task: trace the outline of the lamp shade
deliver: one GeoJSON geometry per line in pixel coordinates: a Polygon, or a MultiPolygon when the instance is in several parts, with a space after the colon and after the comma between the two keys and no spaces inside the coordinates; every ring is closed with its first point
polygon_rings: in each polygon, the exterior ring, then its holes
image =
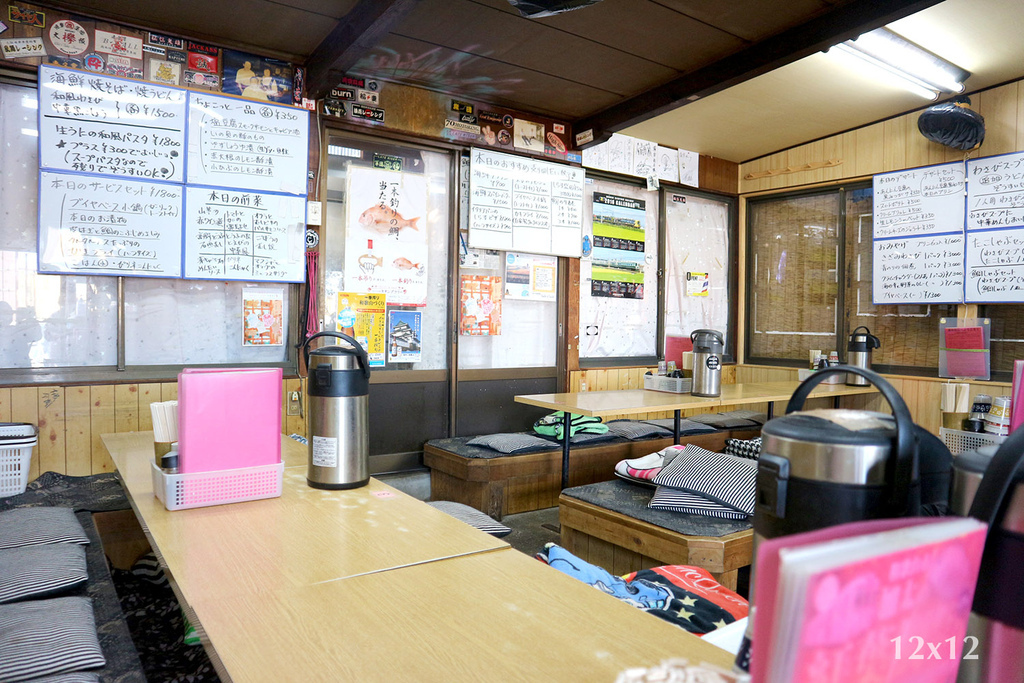
{"type": "Polygon", "coordinates": [[[922,135],[929,140],[955,149],[966,150],[974,149],[981,145],[985,136],[984,117],[969,108],[970,100],[966,97],[935,105],[925,110],[918,119],[918,128],[922,135]]]}

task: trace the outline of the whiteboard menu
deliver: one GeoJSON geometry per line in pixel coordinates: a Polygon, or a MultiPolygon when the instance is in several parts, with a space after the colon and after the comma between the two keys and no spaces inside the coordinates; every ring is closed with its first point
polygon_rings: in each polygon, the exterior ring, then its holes
{"type": "Polygon", "coordinates": [[[967,161],[967,210],[966,303],[1024,302],[1024,153],[1016,153],[971,160],[967,161]]]}
{"type": "Polygon", "coordinates": [[[580,168],[473,148],[471,153],[470,176],[470,209],[469,242],[471,247],[572,257],[580,257],[582,246],[583,201],[585,172],[580,168]]]}
{"type": "Polygon", "coordinates": [[[73,171],[122,177],[182,182],[184,177],[186,102],[187,91],[137,81],[48,66],[39,66],[39,108],[40,168],[73,171]]]}
{"type": "Polygon", "coordinates": [[[189,105],[188,154],[188,183],[305,195],[308,151],[308,111],[297,108],[242,99],[191,92],[189,105]]]}
{"type": "Polygon", "coordinates": [[[43,171],[40,175],[38,270],[42,273],[68,273],[94,275],[122,275],[164,277],[181,277],[182,186],[171,184],[43,171]]]}
{"type": "Polygon", "coordinates": [[[956,303],[964,300],[964,163],[951,163],[907,170],[874,176],[872,294],[873,304],[907,304],[956,303]]]}
{"type": "Polygon", "coordinates": [[[305,198],[286,195],[213,188],[187,187],[186,192],[184,277],[201,279],[300,282],[304,281],[305,231],[305,198]]]}

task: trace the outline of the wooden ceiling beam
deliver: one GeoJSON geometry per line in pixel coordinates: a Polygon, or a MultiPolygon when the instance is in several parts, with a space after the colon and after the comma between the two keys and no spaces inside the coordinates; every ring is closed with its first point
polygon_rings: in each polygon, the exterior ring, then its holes
{"type": "Polygon", "coordinates": [[[306,61],[307,75],[307,89],[310,98],[321,99],[357,61],[371,50],[390,30],[397,26],[422,0],[360,0],[346,16],[342,18],[328,36],[323,40],[306,61]]]}
{"type": "Polygon", "coordinates": [[[803,58],[819,51],[937,4],[942,0],[854,0],[849,3],[701,68],[695,70],[597,113],[577,120],[573,124],[573,133],[593,132],[593,140],[581,146],[588,147],[606,140],[614,133],[803,58]]]}

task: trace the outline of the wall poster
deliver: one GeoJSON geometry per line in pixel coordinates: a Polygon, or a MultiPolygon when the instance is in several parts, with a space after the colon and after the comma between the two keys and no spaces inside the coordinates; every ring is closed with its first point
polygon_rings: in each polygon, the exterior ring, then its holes
{"type": "Polygon", "coordinates": [[[645,201],[626,197],[595,192],[593,196],[593,241],[591,283],[591,296],[639,299],[644,298],[644,279],[646,214],[645,201]]]}
{"type": "Polygon", "coordinates": [[[419,363],[422,356],[421,342],[422,336],[422,312],[402,311],[393,310],[388,313],[388,363],[419,363]]]}
{"type": "Polygon", "coordinates": [[[355,338],[367,351],[370,367],[385,367],[385,323],[386,295],[381,293],[338,292],[337,330],[355,338]]]}
{"type": "Polygon", "coordinates": [[[556,301],[557,257],[507,252],[505,260],[505,281],[504,296],[511,299],[518,299],[544,301],[556,301]]]}
{"type": "Polygon", "coordinates": [[[348,291],[379,293],[385,294],[389,305],[404,306],[425,306],[427,302],[427,273],[428,247],[426,227],[427,184],[422,175],[352,165],[348,170],[347,207],[348,211],[345,252],[345,286],[348,291]]]}
{"type": "Polygon", "coordinates": [[[461,301],[460,334],[471,336],[496,336],[501,334],[502,278],[497,276],[462,275],[460,295],[461,301]]]}
{"type": "Polygon", "coordinates": [[[243,324],[243,346],[283,346],[283,312],[284,292],[280,289],[242,289],[243,324]]]}

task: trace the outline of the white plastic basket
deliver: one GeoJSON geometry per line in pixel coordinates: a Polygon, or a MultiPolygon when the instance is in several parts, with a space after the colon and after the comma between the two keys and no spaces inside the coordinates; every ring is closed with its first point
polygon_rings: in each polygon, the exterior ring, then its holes
{"type": "Polygon", "coordinates": [[[23,493],[26,489],[32,453],[34,447],[38,441],[36,426],[26,423],[0,423],[0,497],[6,497],[23,493]]]}
{"type": "Polygon", "coordinates": [[[167,474],[153,462],[152,467],[153,488],[157,498],[163,503],[167,510],[177,510],[277,497],[281,496],[282,488],[284,463],[248,468],[193,473],[167,474]]]}
{"type": "Polygon", "coordinates": [[[690,393],[692,385],[692,378],[673,378],[665,376],[651,375],[644,375],[644,389],[649,390],[673,393],[690,393]]]}
{"type": "Polygon", "coordinates": [[[978,433],[946,428],[940,428],[940,438],[954,456],[962,453],[975,450],[981,446],[997,445],[1003,443],[1007,437],[983,432],[978,433]]]}

